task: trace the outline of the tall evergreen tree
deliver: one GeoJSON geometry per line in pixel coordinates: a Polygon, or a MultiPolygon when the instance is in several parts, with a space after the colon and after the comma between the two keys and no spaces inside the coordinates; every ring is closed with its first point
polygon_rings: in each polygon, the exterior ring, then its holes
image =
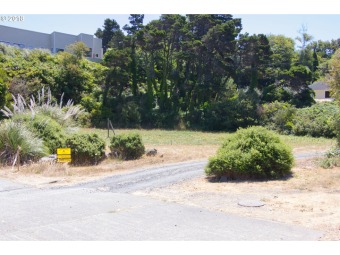
{"type": "Polygon", "coordinates": [[[302,25],[301,29],[297,32],[301,35],[295,38],[301,44],[297,47],[300,49],[299,54],[299,64],[307,66],[311,69],[312,69],[312,59],[311,52],[308,47],[308,45],[312,42],[313,36],[307,33],[307,27],[304,25],[302,25]]]}
{"type": "Polygon", "coordinates": [[[249,87],[253,89],[258,88],[262,89],[264,86],[268,85],[266,79],[266,71],[268,67],[270,67],[272,53],[268,39],[264,34],[254,35],[251,36],[247,33],[240,35],[238,42],[238,49],[236,57],[237,65],[237,71],[236,82],[238,86],[242,88],[249,87]]]}
{"type": "Polygon", "coordinates": [[[99,28],[97,30],[95,34],[95,36],[102,39],[102,43],[104,54],[108,48],[109,43],[114,35],[116,33],[120,31],[120,27],[118,23],[113,19],[105,19],[104,22],[103,29],[99,28]]]}
{"type": "Polygon", "coordinates": [[[138,92],[138,87],[137,82],[138,84],[137,77],[137,66],[136,41],[136,37],[137,37],[136,33],[142,29],[143,29],[143,26],[144,14],[130,14],[129,20],[131,25],[126,25],[122,28],[127,32],[130,37],[131,49],[131,65],[130,65],[132,76],[132,91],[134,96],[136,96],[138,92]]]}

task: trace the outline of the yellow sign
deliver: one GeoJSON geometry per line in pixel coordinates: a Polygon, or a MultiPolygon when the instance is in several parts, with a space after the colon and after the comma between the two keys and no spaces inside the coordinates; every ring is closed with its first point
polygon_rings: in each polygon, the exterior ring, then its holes
{"type": "Polygon", "coordinates": [[[58,154],[57,157],[59,159],[71,159],[71,155],[70,154],[66,154],[62,155],[58,154]]]}
{"type": "Polygon", "coordinates": [[[71,158],[66,159],[64,158],[58,158],[57,161],[59,163],[64,163],[71,162],[71,158]]]}
{"type": "Polygon", "coordinates": [[[57,154],[71,154],[71,148],[57,148],[57,154]]]}
{"type": "Polygon", "coordinates": [[[71,161],[71,148],[57,148],[57,162],[62,163],[72,162],[71,161]]]}

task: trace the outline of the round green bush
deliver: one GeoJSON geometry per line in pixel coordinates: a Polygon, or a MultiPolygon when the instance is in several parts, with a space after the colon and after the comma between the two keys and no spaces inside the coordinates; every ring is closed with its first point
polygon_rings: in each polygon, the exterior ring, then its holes
{"type": "Polygon", "coordinates": [[[64,145],[68,148],[71,148],[71,157],[72,159],[71,164],[78,165],[92,165],[96,164],[104,158],[105,154],[105,141],[96,134],[74,134],[67,138],[64,145]]]}
{"type": "Polygon", "coordinates": [[[112,137],[110,147],[112,155],[121,159],[126,160],[138,159],[139,158],[144,154],[145,150],[144,144],[143,144],[141,136],[138,134],[133,133],[131,134],[127,134],[119,135],[112,137]]]}
{"type": "Polygon", "coordinates": [[[211,157],[205,170],[207,175],[224,176],[231,179],[274,179],[282,177],[290,173],[293,162],[293,157],[291,149],[280,141],[279,137],[272,132],[262,127],[253,127],[245,129],[239,129],[236,133],[226,140],[215,156],[211,157]]]}

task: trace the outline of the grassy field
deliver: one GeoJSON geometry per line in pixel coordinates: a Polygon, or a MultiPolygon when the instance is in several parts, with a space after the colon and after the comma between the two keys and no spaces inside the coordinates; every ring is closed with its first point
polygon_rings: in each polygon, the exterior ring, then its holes
{"type": "MultiPolygon", "coordinates": [[[[138,129],[116,129],[115,131],[116,135],[120,134],[133,133],[131,132],[139,133],[142,137],[144,143],[149,146],[168,145],[221,145],[226,138],[231,135],[231,133],[221,132],[212,132],[190,131],[159,130],[159,129],[148,130],[138,129]]],[[[284,135],[280,135],[281,140],[294,148],[301,147],[308,147],[312,146],[323,147],[330,147],[336,144],[336,139],[319,138],[307,137],[303,137],[284,135]]],[[[102,138],[109,144],[109,140],[107,130],[103,129],[82,128],[79,133],[96,133],[102,138]]],[[[110,131],[110,137],[114,136],[113,135],[112,131],[110,131]]]]}

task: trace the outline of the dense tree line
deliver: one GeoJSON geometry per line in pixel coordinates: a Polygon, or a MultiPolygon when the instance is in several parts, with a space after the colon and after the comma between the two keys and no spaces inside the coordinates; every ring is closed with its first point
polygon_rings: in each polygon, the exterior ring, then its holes
{"type": "Polygon", "coordinates": [[[41,50],[21,51],[1,46],[0,51],[0,107],[9,102],[8,91],[15,94],[19,92],[27,97],[44,86],[50,88],[56,100],[60,100],[63,93],[64,100],[72,98],[77,104],[81,104],[88,112],[93,125],[104,126],[107,118],[111,119],[114,125],[122,127],[171,128],[185,127],[212,130],[235,130],[239,127],[257,124],[260,118],[262,104],[277,101],[289,103],[299,108],[309,106],[314,103],[312,92],[308,87],[312,82],[328,75],[331,58],[340,45],[340,40],[324,41],[314,41],[303,27],[296,40],[280,35],[249,34],[243,33],[241,20],[228,15],[163,15],[147,24],[143,24],[144,15],[132,14],[129,19],[130,23],[121,28],[115,20],[106,19],[102,28],[98,28],[95,35],[103,40],[104,57],[102,63],[94,63],[85,59],[86,47],[80,44],[74,45],[64,52],[53,55],[41,50]]]}
{"type": "Polygon", "coordinates": [[[298,107],[304,107],[313,104],[312,92],[307,86],[326,74],[328,61],[334,52],[339,47],[340,41],[325,42],[321,41],[315,42],[305,28],[301,29],[296,50],[294,40],[281,35],[256,35],[242,34],[241,20],[235,19],[230,15],[164,15],[143,27],[143,15],[130,15],[130,25],[123,26],[128,35],[125,35],[114,20],[105,20],[103,30],[99,29],[95,35],[103,38],[105,52],[104,63],[110,70],[110,78],[106,83],[103,106],[111,114],[113,119],[121,119],[123,124],[149,126],[172,127],[182,123],[187,127],[196,127],[216,130],[223,129],[234,130],[238,127],[258,123],[258,108],[260,104],[277,100],[290,103],[298,107]],[[107,40],[108,33],[112,39],[107,40]]]}

